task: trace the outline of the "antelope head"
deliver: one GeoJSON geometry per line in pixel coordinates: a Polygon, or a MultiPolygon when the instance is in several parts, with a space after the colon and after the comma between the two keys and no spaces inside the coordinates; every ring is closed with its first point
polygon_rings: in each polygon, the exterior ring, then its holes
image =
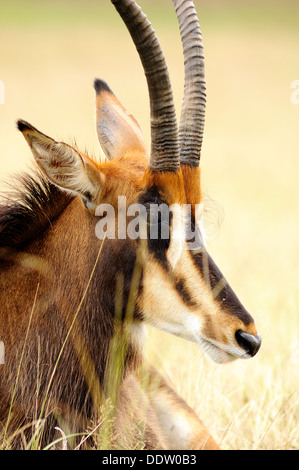
{"type": "Polygon", "coordinates": [[[164,56],[153,28],[134,0],[111,0],[128,28],[140,56],[148,83],[151,114],[151,151],[148,159],[141,131],[137,122],[125,109],[106,83],[99,79],[95,81],[97,112],[97,130],[100,143],[107,157],[107,162],[98,164],[68,145],[54,141],[23,121],[19,121],[19,127],[28,142],[41,169],[53,183],[81,197],[85,204],[84,210],[96,221],[97,207],[104,203],[112,204],[118,218],[117,196],[126,195],[129,204],[140,204],[146,208],[146,244],[142,238],[122,240],[121,248],[116,247],[117,240],[105,240],[105,249],[111,251],[111,270],[116,262],[125,270],[127,251],[141,249],[142,275],[136,301],[136,310],[139,314],[134,314],[133,324],[138,327],[145,323],[200,344],[208,356],[217,362],[226,362],[236,358],[249,358],[255,355],[260,348],[261,340],[252,317],[243,306],[208,253],[206,248],[202,226],[202,204],[200,184],[200,160],[204,125],[206,94],[202,38],[195,8],[191,0],[173,0],[177,14],[184,54],[185,68],[184,96],[179,129],[177,121],[170,81],[164,56]],[[165,238],[161,235],[165,222],[160,215],[148,216],[152,206],[168,208],[169,235],[165,238]],[[155,229],[159,236],[151,237],[151,228],[155,229]]]}

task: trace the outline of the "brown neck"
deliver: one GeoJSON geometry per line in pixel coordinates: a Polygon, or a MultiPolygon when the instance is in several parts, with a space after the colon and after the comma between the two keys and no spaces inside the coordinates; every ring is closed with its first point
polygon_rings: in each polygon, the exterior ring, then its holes
{"type": "MultiPolygon", "coordinates": [[[[21,373],[20,383],[27,383],[32,389],[21,392],[24,405],[30,407],[30,399],[36,387],[36,365],[39,361],[40,379],[45,388],[40,390],[41,399],[45,392],[58,356],[59,360],[52,386],[55,402],[67,403],[75,386],[79,403],[72,404],[75,408],[90,407],[90,395],[95,387],[91,384],[101,384],[101,391],[107,372],[107,362],[118,360],[122,368],[119,380],[125,375],[125,371],[137,367],[140,360],[140,354],[122,322],[128,301],[135,257],[133,242],[112,240],[105,240],[101,249],[102,241],[97,239],[95,235],[96,218],[89,213],[79,198],[75,198],[52,223],[51,227],[27,247],[25,252],[16,256],[15,260],[5,261],[0,272],[0,286],[13,294],[4,298],[0,314],[0,338],[6,344],[7,359],[11,364],[9,375],[12,381],[19,361],[15,359],[26,335],[30,316],[32,316],[21,373]],[[119,312],[120,320],[115,321],[115,301],[117,284],[121,292],[122,303],[119,312]],[[117,357],[111,359],[111,344],[117,357]],[[122,273],[123,282],[118,284],[119,272],[122,273]],[[116,331],[119,335],[112,341],[116,331]],[[125,257],[119,255],[125,251],[125,257]]],[[[138,315],[134,310],[133,315],[138,323],[138,315]]]]}

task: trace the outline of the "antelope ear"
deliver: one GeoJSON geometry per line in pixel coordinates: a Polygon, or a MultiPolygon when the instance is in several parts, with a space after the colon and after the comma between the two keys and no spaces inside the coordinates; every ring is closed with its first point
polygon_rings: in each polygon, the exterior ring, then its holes
{"type": "Polygon", "coordinates": [[[128,113],[116,97],[107,84],[107,83],[100,79],[95,79],[94,86],[96,93],[96,119],[98,139],[105,154],[109,160],[121,157],[130,153],[138,153],[146,156],[144,141],[141,129],[138,123],[134,117],[128,113]]]}
{"type": "Polygon", "coordinates": [[[27,122],[20,119],[17,123],[17,128],[21,131],[27,142],[39,167],[51,182],[63,189],[80,195],[88,207],[95,205],[95,200],[101,188],[101,175],[92,161],[86,157],[82,156],[79,152],[69,145],[62,142],[57,142],[39,131],[27,122]]]}

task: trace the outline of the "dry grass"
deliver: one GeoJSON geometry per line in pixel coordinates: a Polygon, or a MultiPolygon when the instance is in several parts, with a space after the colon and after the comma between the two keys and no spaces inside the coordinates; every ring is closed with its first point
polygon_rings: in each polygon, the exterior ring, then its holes
{"type": "MultiPolygon", "coordinates": [[[[298,317],[299,295],[298,193],[299,105],[290,103],[291,81],[299,79],[297,66],[299,33],[293,28],[294,6],[284,2],[262,5],[249,2],[239,2],[237,13],[233,7],[213,9],[204,3],[201,18],[205,43],[208,102],[202,164],[204,192],[207,196],[207,228],[210,252],[248,309],[256,319],[263,341],[260,353],[251,361],[240,361],[223,366],[213,364],[203,357],[197,346],[159,332],[151,331],[148,354],[170,380],[181,395],[195,408],[225,449],[299,449],[299,332],[298,317]]],[[[64,2],[61,12],[54,1],[54,11],[46,2],[44,17],[22,18],[19,12],[17,21],[6,5],[13,7],[17,2],[0,0],[0,11],[6,4],[0,31],[1,80],[5,85],[5,104],[0,106],[0,170],[2,178],[27,166],[32,157],[14,123],[17,118],[24,118],[52,137],[71,142],[75,136],[79,146],[98,156],[99,150],[95,133],[93,78],[99,76],[106,79],[123,102],[139,121],[149,143],[149,111],[146,84],[138,58],[127,32],[109,4],[91,2],[84,19],[74,7],[72,15],[68,2],[64,2]]],[[[153,17],[148,2],[142,2],[153,21],[168,60],[178,110],[181,102],[183,83],[182,57],[176,23],[170,0],[164,4],[159,17],[159,8],[155,2],[153,17]]]]}

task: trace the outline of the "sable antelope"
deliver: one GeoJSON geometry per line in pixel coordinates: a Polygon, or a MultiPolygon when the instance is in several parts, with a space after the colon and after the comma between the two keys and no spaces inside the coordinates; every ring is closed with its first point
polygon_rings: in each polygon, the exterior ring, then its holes
{"type": "MultiPolygon", "coordinates": [[[[140,422],[144,422],[144,444],[146,448],[175,449],[215,449],[217,445],[194,412],[142,358],[146,323],[199,344],[214,361],[222,363],[237,358],[248,358],[256,355],[261,343],[253,319],[240,302],[207,252],[196,216],[201,209],[200,162],[206,100],[202,38],[194,6],[192,0],[173,0],[178,18],[185,60],[184,100],[178,130],[171,87],[165,59],[155,33],[146,17],[133,0],[111,0],[128,28],[139,53],[148,83],[151,111],[151,151],[148,157],[138,123],[125,109],[104,81],[95,79],[98,138],[108,160],[99,163],[70,145],[54,140],[21,119],[17,124],[31,149],[39,170],[34,176],[22,176],[23,188],[14,199],[2,205],[0,215],[0,283],[1,297],[0,338],[5,346],[5,364],[0,366],[0,414],[3,447],[22,448],[37,440],[41,447],[54,440],[57,426],[71,433],[83,433],[91,424],[103,419],[103,403],[110,401],[113,411],[111,447],[134,448],[134,436],[140,422]],[[169,215],[170,233],[168,238],[148,239],[121,237],[98,239],[95,234],[97,208],[106,203],[114,208],[116,220],[120,216],[117,198],[124,195],[128,205],[142,204],[148,209],[154,204],[189,205],[197,249],[185,249],[186,240],[173,236],[181,216],[180,210],[169,215]]],[[[184,235],[184,225],[178,224],[184,235]]]]}

